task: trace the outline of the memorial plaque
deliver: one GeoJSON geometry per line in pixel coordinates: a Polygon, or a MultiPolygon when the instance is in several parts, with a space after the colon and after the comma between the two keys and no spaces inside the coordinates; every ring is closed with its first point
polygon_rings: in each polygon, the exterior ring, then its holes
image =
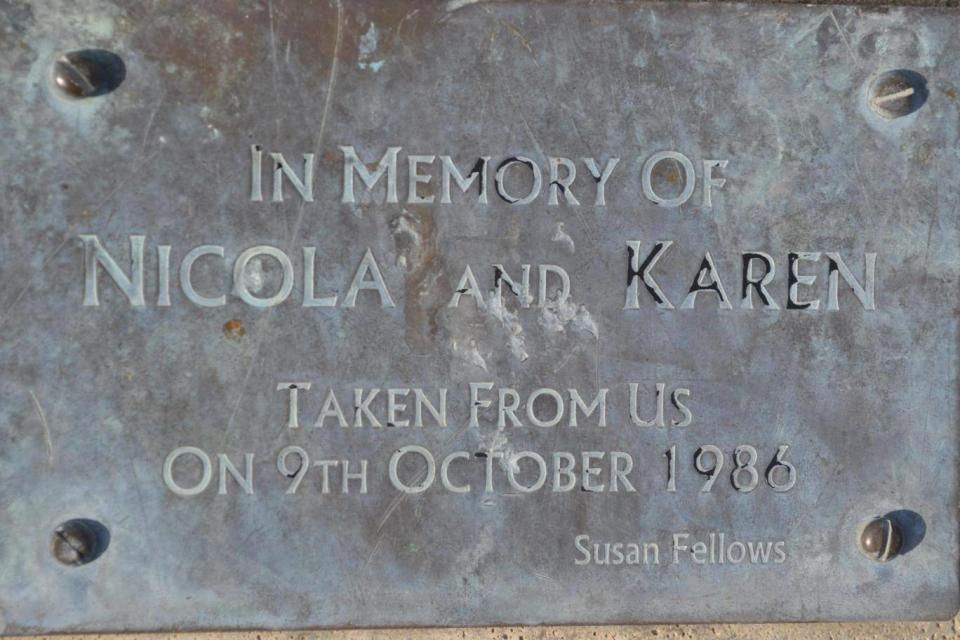
{"type": "Polygon", "coordinates": [[[956,12],[914,8],[655,3],[318,2],[152,3],[91,1],[68,3],[11,1],[0,4],[0,146],[3,232],[0,236],[0,630],[6,633],[93,631],[684,621],[792,621],[948,618],[958,608],[958,271],[960,267],[960,21],[956,12]]]}

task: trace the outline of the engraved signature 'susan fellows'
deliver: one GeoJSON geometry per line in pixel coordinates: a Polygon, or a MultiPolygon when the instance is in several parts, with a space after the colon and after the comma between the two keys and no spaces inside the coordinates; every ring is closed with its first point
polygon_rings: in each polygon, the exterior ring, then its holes
{"type": "Polygon", "coordinates": [[[741,540],[729,533],[712,531],[703,536],[681,531],[673,533],[665,544],[657,541],[644,541],[638,538],[632,540],[596,541],[586,534],[580,534],[574,537],[574,565],[618,566],[623,565],[661,565],[661,546],[669,548],[669,555],[663,558],[663,564],[691,563],[700,565],[745,564],[758,565],[783,564],[788,557],[785,540],[741,540]]]}

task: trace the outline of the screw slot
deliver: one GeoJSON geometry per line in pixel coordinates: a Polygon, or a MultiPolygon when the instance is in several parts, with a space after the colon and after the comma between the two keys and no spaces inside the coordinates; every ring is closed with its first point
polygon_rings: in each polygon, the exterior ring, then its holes
{"type": "Polygon", "coordinates": [[[871,84],[869,90],[869,105],[876,114],[885,119],[891,120],[911,114],[921,108],[928,98],[926,79],[920,74],[909,70],[899,69],[881,73],[871,84]]]}
{"type": "Polygon", "coordinates": [[[67,97],[77,99],[94,97],[104,95],[113,91],[123,82],[127,70],[121,58],[110,51],[99,49],[85,49],[65,54],[53,64],[53,83],[60,93],[67,97]]]}
{"type": "Polygon", "coordinates": [[[96,521],[87,519],[72,519],[59,524],[54,531],[51,542],[51,551],[56,560],[67,566],[81,566],[94,561],[104,553],[109,545],[110,537],[108,529],[102,524],[96,521]]]}

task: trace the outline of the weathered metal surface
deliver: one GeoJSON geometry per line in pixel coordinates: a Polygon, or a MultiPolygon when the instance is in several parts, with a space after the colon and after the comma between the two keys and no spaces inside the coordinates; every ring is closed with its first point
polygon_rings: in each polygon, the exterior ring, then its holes
{"type": "Polygon", "coordinates": [[[653,4],[281,3],[210,7],[182,4],[9,2],[0,5],[0,149],[4,231],[0,238],[0,505],[0,627],[7,632],[258,627],[929,618],[957,610],[957,354],[959,23],[945,11],[653,4]],[[118,54],[126,72],[111,92],[57,90],[57,63],[66,53],[101,50],[118,54]],[[489,156],[485,203],[451,183],[451,203],[442,203],[442,155],[464,172],[489,156]],[[274,203],[270,153],[280,153],[301,178],[304,153],[314,153],[311,203],[285,177],[284,201],[274,203]],[[369,191],[346,162],[352,148],[371,171],[390,147],[398,147],[396,203],[383,179],[369,191]],[[418,389],[435,404],[448,391],[444,427],[412,393],[394,395],[406,407],[387,417],[387,389],[418,389]],[[596,412],[571,426],[570,388],[589,402],[607,388],[605,427],[596,412]],[[498,427],[498,389],[516,389],[520,426],[498,427]],[[877,80],[898,69],[920,77],[921,101],[877,80]],[[578,176],[566,189],[550,189],[551,156],[570,159],[578,176]],[[351,426],[314,426],[331,388],[351,426]],[[241,252],[261,244],[291,263],[290,291],[275,258],[261,254],[233,273],[241,252]],[[539,195],[529,203],[509,204],[531,187],[530,170],[509,158],[528,157],[542,171],[539,195]],[[423,446],[437,461],[431,475],[414,449],[391,480],[389,461],[408,446],[423,446]],[[430,178],[410,201],[408,159],[413,155],[438,156],[415,169],[430,178]],[[123,293],[95,257],[98,242],[131,282],[123,293]],[[777,274],[743,306],[743,278],[762,279],[765,255],[777,274]],[[551,393],[526,407],[536,389],[557,390],[567,412],[551,427],[551,393]],[[530,299],[510,293],[503,276],[518,281],[531,264],[530,299]],[[656,385],[664,384],[664,426],[635,424],[654,419],[656,385]],[[130,261],[143,235],[143,302],[130,261]],[[382,389],[366,413],[355,408],[356,390],[382,389]],[[357,271],[372,283],[382,273],[382,290],[350,290],[357,271]],[[863,528],[880,516],[892,523],[879,539],[863,528]],[[645,187],[643,166],[664,150],[681,154],[652,166],[645,187]],[[586,157],[601,171],[619,157],[608,179],[592,180],[586,157]],[[570,275],[570,299],[558,297],[559,269],[570,275]],[[250,304],[280,291],[286,300],[267,309],[250,304]],[[695,171],[691,198],[683,192],[685,159],[695,171]],[[315,248],[314,278],[305,275],[304,247],[315,248]],[[205,244],[216,248],[183,267],[188,252],[205,244]],[[343,460],[367,479],[342,481],[343,460]],[[403,426],[419,403],[425,427],[403,426]],[[297,427],[291,427],[292,384],[297,385],[297,427]],[[571,454],[578,474],[555,473],[571,454]],[[470,264],[483,304],[463,273],[470,264]],[[535,456],[548,468],[540,489],[535,456]],[[433,480],[421,494],[399,489],[433,480]],[[250,175],[260,158],[261,193],[250,175]],[[718,452],[726,463],[711,482],[718,452]]]}

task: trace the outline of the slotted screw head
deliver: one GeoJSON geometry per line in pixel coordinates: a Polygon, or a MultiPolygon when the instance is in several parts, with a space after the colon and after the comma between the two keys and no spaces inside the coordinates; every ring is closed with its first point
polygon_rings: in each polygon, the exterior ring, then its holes
{"type": "Polygon", "coordinates": [[[54,87],[63,96],[74,99],[81,99],[104,95],[114,90],[123,82],[127,70],[120,57],[109,51],[98,49],[85,49],[66,53],[54,62],[52,69],[52,79],[54,87]]]}
{"type": "Polygon", "coordinates": [[[871,84],[869,90],[869,103],[872,110],[882,118],[890,120],[908,115],[918,110],[925,102],[927,95],[924,78],[917,73],[905,70],[895,70],[880,74],[871,84]]]}
{"type": "Polygon", "coordinates": [[[67,54],[59,59],[54,64],[54,81],[59,90],[65,95],[72,98],[83,98],[95,95],[96,88],[92,80],[92,74],[89,65],[83,61],[67,54]]]}
{"type": "Polygon", "coordinates": [[[865,555],[876,561],[885,562],[896,556],[900,551],[902,544],[902,534],[897,524],[887,517],[881,517],[873,520],[864,527],[860,536],[860,548],[865,555]]]}
{"type": "Polygon", "coordinates": [[[74,519],[62,523],[55,528],[51,542],[51,551],[56,560],[67,566],[80,566],[96,560],[106,548],[106,529],[100,524],[90,520],[74,519]]]}

